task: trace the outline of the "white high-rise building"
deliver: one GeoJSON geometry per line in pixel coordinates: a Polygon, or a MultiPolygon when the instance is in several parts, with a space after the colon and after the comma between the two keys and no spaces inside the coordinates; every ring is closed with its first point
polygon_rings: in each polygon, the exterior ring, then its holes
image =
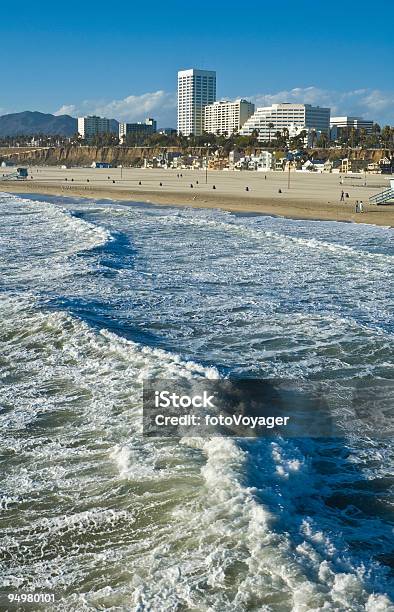
{"type": "Polygon", "coordinates": [[[233,102],[227,101],[218,101],[204,107],[204,131],[210,133],[221,135],[226,135],[230,136],[233,132],[238,132],[247,119],[254,113],[255,105],[245,99],[240,99],[233,102]]]}
{"type": "Polygon", "coordinates": [[[283,128],[288,130],[291,126],[299,126],[308,131],[313,129],[318,133],[322,133],[329,134],[330,124],[330,109],[307,104],[285,103],[280,103],[265,107],[257,108],[255,112],[245,123],[240,131],[240,135],[251,135],[255,130],[258,134],[258,140],[263,141],[274,140],[276,131],[282,132],[283,128]]]}
{"type": "Polygon", "coordinates": [[[177,126],[178,134],[182,134],[186,136],[192,134],[197,136],[202,134],[203,130],[204,112],[204,106],[211,104],[216,100],[216,72],[196,69],[178,71],[178,117],[177,126]]]}

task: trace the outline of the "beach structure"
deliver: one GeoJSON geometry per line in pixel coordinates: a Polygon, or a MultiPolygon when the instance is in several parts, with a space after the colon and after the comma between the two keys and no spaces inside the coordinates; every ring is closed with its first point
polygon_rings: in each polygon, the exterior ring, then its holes
{"type": "Polygon", "coordinates": [[[4,181],[13,180],[26,180],[28,177],[28,169],[24,167],[18,167],[15,172],[10,173],[2,177],[3,182],[4,181]]]}
{"type": "Polygon", "coordinates": [[[274,140],[276,132],[288,131],[295,126],[306,131],[312,130],[316,133],[322,133],[329,134],[330,124],[330,108],[315,106],[309,104],[283,103],[279,103],[266,107],[260,107],[256,109],[254,113],[245,123],[240,130],[240,134],[247,136],[257,133],[259,141],[267,141],[274,140]]]}
{"type": "Polygon", "coordinates": [[[375,204],[384,204],[389,202],[394,201],[394,179],[393,179],[391,180],[390,181],[390,187],[374,195],[369,198],[370,203],[375,204]]]}
{"type": "Polygon", "coordinates": [[[92,168],[111,168],[111,164],[107,162],[97,161],[93,161],[91,165],[92,168]]]}
{"type": "Polygon", "coordinates": [[[119,139],[120,143],[123,143],[128,135],[130,134],[138,136],[145,136],[153,134],[157,131],[157,122],[152,118],[148,117],[145,122],[127,123],[119,123],[119,139]]]}
{"type": "Polygon", "coordinates": [[[94,136],[109,133],[111,132],[110,121],[109,119],[96,116],[92,115],[93,116],[79,117],[78,120],[78,132],[81,138],[90,141],[94,136]]]}
{"type": "Polygon", "coordinates": [[[198,136],[202,134],[204,123],[204,107],[216,101],[216,71],[200,70],[194,69],[183,70],[178,72],[178,106],[177,129],[178,133],[187,136],[192,134],[198,136]]]}
{"type": "Polygon", "coordinates": [[[255,108],[254,104],[244,99],[240,99],[233,101],[217,101],[204,107],[204,131],[218,135],[230,135],[233,133],[238,132],[247,119],[254,113],[255,108]]]}
{"type": "Polygon", "coordinates": [[[21,179],[23,180],[27,178],[28,176],[28,169],[24,167],[18,167],[17,170],[17,179],[21,179]]]}

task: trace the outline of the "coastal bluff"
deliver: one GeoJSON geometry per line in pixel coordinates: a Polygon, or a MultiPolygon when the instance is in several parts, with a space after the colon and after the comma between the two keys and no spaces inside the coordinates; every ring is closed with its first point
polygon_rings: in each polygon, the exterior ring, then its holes
{"type": "MultiPolygon", "coordinates": [[[[121,165],[128,167],[139,166],[144,159],[150,160],[165,153],[178,152],[180,147],[134,147],[112,146],[71,146],[47,147],[16,147],[12,148],[0,147],[0,162],[7,161],[17,164],[22,164],[38,166],[54,166],[61,165],[86,167],[97,161],[106,162],[114,166],[121,165]]],[[[338,159],[345,157],[362,160],[366,159],[377,162],[387,154],[391,157],[391,152],[381,149],[354,150],[340,149],[316,149],[311,151],[314,157],[321,159],[338,159]]],[[[183,151],[183,154],[195,156],[203,156],[207,153],[205,147],[190,147],[183,151]]],[[[256,148],[245,150],[245,154],[256,153],[264,149],[256,148]]]]}

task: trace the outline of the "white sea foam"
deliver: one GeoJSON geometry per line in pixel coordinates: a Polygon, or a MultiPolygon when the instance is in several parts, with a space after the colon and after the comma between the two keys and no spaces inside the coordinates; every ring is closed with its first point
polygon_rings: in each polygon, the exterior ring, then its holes
{"type": "Polygon", "coordinates": [[[351,262],[370,246],[347,237],[352,252],[319,236],[319,244],[287,239],[285,231],[306,231],[277,220],[235,220],[228,214],[212,211],[160,211],[96,206],[90,215],[73,203],[88,220],[73,217],[65,206],[4,196],[10,226],[1,226],[11,248],[5,251],[6,283],[1,304],[1,362],[3,447],[7,457],[7,470],[2,476],[3,549],[7,557],[5,580],[15,588],[55,589],[61,597],[58,610],[127,609],[224,611],[245,610],[309,612],[313,610],[384,612],[391,610],[385,570],[345,543],[361,536],[360,528],[380,542],[388,536],[381,520],[346,521],[338,528],[339,514],[327,509],[321,496],[365,477],[373,481],[389,472],[390,446],[383,443],[351,449],[282,440],[238,442],[227,439],[150,440],[141,437],[141,385],[144,377],[219,377],[215,363],[227,365],[235,371],[303,379],[324,374],[332,388],[338,376],[344,385],[355,377],[387,376],[391,369],[392,331],[382,323],[389,311],[387,254],[366,255],[372,263],[366,276],[351,262]],[[134,334],[152,334],[152,346],[122,338],[110,325],[115,320],[123,332],[132,321],[134,334]],[[130,255],[109,250],[120,233],[132,239],[130,255]],[[323,476],[315,468],[313,458],[320,455],[334,467],[323,476]],[[378,308],[383,319],[380,327],[373,319],[378,308]],[[316,261],[309,262],[310,252],[319,252],[316,261]],[[373,291],[381,298],[375,311],[373,291]],[[281,223],[277,231],[264,226],[281,223]],[[198,263],[191,265],[190,252],[198,263]]]}

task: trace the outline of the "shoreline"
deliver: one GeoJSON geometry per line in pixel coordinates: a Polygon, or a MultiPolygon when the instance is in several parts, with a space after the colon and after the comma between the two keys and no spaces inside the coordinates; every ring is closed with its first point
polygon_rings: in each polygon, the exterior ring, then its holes
{"type": "Polygon", "coordinates": [[[213,194],[202,186],[191,191],[167,189],[147,188],[136,189],[134,184],[127,188],[119,183],[114,187],[107,185],[66,185],[58,180],[52,184],[38,180],[34,176],[34,181],[0,181],[0,191],[10,193],[47,195],[65,197],[75,197],[89,199],[108,199],[114,201],[144,203],[177,207],[215,208],[238,213],[257,213],[299,220],[334,221],[375,225],[392,229],[394,225],[394,206],[380,206],[364,204],[365,213],[355,213],[353,202],[325,202],[317,198],[308,198],[308,194],[297,194],[298,197],[289,197],[290,194],[272,195],[268,197],[264,195],[258,196],[250,192],[237,195],[231,193],[213,194]]]}

